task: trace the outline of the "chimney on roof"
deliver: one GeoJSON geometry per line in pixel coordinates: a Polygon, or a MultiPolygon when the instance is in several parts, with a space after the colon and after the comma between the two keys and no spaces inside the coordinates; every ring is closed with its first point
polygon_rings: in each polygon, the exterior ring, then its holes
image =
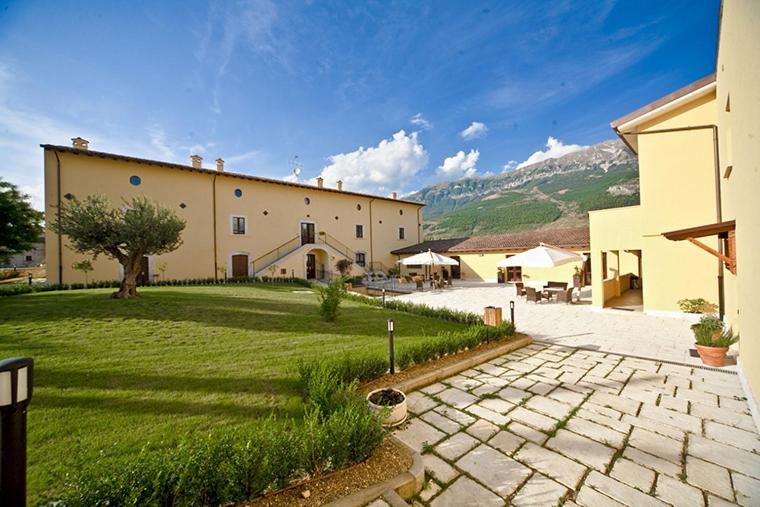
{"type": "Polygon", "coordinates": [[[342,191],[343,189],[343,182],[340,180],[338,180],[336,184],[337,188],[337,190],[342,191]]]}
{"type": "Polygon", "coordinates": [[[89,142],[89,141],[83,138],[79,137],[76,137],[71,139],[72,143],[72,146],[76,149],[84,150],[88,150],[89,142]]]}
{"type": "Polygon", "coordinates": [[[397,199],[397,191],[396,193],[395,191],[391,193],[391,198],[393,199],[397,199]]]}
{"type": "Polygon", "coordinates": [[[193,168],[200,169],[202,168],[202,157],[196,154],[192,155],[191,156],[191,164],[193,168]]]}
{"type": "Polygon", "coordinates": [[[316,179],[317,183],[317,187],[321,189],[323,186],[324,181],[322,177],[317,177],[316,179]]]}
{"type": "Polygon", "coordinates": [[[216,170],[219,172],[224,172],[224,161],[222,158],[218,158],[215,162],[216,162],[216,170]]]}

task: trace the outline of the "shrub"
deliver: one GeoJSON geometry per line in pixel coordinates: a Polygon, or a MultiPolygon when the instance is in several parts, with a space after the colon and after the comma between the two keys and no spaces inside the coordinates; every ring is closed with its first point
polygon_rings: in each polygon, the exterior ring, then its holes
{"type": "Polygon", "coordinates": [[[347,295],[345,284],[347,279],[344,276],[331,281],[325,286],[317,285],[316,287],[320,293],[318,295],[320,303],[320,314],[324,321],[332,322],[336,320],[338,315],[339,306],[342,300],[347,295]]]}
{"type": "Polygon", "coordinates": [[[677,303],[682,312],[689,313],[708,313],[715,309],[714,303],[710,303],[703,298],[696,298],[692,299],[684,298],[677,301],[677,303]]]}
{"type": "Polygon", "coordinates": [[[99,460],[84,468],[68,485],[60,504],[67,507],[121,505],[150,505],[175,506],[236,504],[286,486],[297,480],[336,469],[368,458],[381,443],[384,436],[380,418],[369,410],[363,398],[357,394],[353,386],[336,380],[332,377],[315,375],[312,382],[321,384],[318,390],[327,396],[329,403],[310,400],[304,419],[300,424],[292,420],[282,421],[271,417],[262,421],[255,429],[244,435],[228,430],[219,430],[201,438],[189,437],[176,446],[162,450],[146,448],[130,465],[116,472],[99,460]]]}
{"type": "Polygon", "coordinates": [[[300,384],[305,396],[311,398],[310,390],[318,386],[318,382],[328,378],[346,384],[357,382],[361,383],[379,377],[388,371],[389,367],[388,361],[385,357],[375,354],[353,355],[346,354],[339,358],[329,360],[299,361],[299,370],[300,384]]]}
{"type": "MultiPolygon", "coordinates": [[[[446,308],[435,308],[425,305],[417,304],[406,301],[390,300],[386,299],[385,307],[391,309],[422,316],[430,317],[453,322],[472,325],[483,324],[482,317],[476,314],[468,312],[453,310],[446,308]]],[[[350,300],[378,307],[382,307],[383,303],[381,298],[374,298],[357,294],[347,294],[346,298],[350,300]]]]}
{"type": "Polygon", "coordinates": [[[723,330],[724,324],[722,320],[712,315],[703,315],[697,323],[691,326],[691,328],[694,334],[696,342],[701,345],[711,345],[713,335],[723,330]]]}

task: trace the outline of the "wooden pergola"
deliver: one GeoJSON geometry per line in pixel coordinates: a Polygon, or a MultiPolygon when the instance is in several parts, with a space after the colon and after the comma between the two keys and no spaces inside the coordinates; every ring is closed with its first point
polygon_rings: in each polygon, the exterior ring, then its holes
{"type": "Polygon", "coordinates": [[[672,241],[679,241],[686,240],[723,261],[730,272],[736,274],[735,220],[731,220],[712,224],[662,233],[663,236],[672,241]],[[723,243],[723,252],[720,252],[708,246],[695,238],[717,236],[723,243]]]}

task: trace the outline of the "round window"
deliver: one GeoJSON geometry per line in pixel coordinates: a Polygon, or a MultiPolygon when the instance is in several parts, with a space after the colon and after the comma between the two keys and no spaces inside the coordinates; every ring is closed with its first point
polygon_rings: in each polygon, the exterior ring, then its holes
{"type": "Polygon", "coordinates": [[[242,196],[242,190],[238,188],[234,190],[234,195],[239,198],[242,196]]]}
{"type": "Polygon", "coordinates": [[[141,184],[141,178],[138,176],[135,175],[131,176],[129,180],[132,185],[137,186],[141,184]]]}
{"type": "Polygon", "coordinates": [[[306,197],[304,199],[304,203],[307,205],[309,205],[311,201],[310,202],[310,198],[306,197]]]}

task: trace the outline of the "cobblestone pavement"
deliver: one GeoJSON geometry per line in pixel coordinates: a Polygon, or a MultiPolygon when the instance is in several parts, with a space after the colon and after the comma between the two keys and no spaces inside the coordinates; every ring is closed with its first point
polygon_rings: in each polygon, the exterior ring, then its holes
{"type": "Polygon", "coordinates": [[[410,421],[395,435],[422,453],[429,482],[416,500],[418,505],[441,506],[539,505],[632,506],[760,505],[760,442],[737,376],[729,373],[536,343],[408,395],[410,421]]]}
{"type": "MultiPolygon", "coordinates": [[[[594,308],[589,304],[590,290],[584,288],[585,304],[527,303],[524,298],[516,298],[514,286],[457,287],[443,290],[419,292],[400,296],[396,299],[434,306],[472,312],[482,315],[484,307],[489,305],[502,307],[504,320],[509,318],[508,302],[515,301],[515,311],[518,330],[531,336],[535,339],[565,346],[589,348],[595,350],[691,364],[701,364],[701,359],[690,357],[689,350],[694,348],[694,340],[689,320],[683,318],[607,309],[601,310],[594,308]]],[[[735,366],[728,365],[727,369],[736,370],[735,366]]]]}

